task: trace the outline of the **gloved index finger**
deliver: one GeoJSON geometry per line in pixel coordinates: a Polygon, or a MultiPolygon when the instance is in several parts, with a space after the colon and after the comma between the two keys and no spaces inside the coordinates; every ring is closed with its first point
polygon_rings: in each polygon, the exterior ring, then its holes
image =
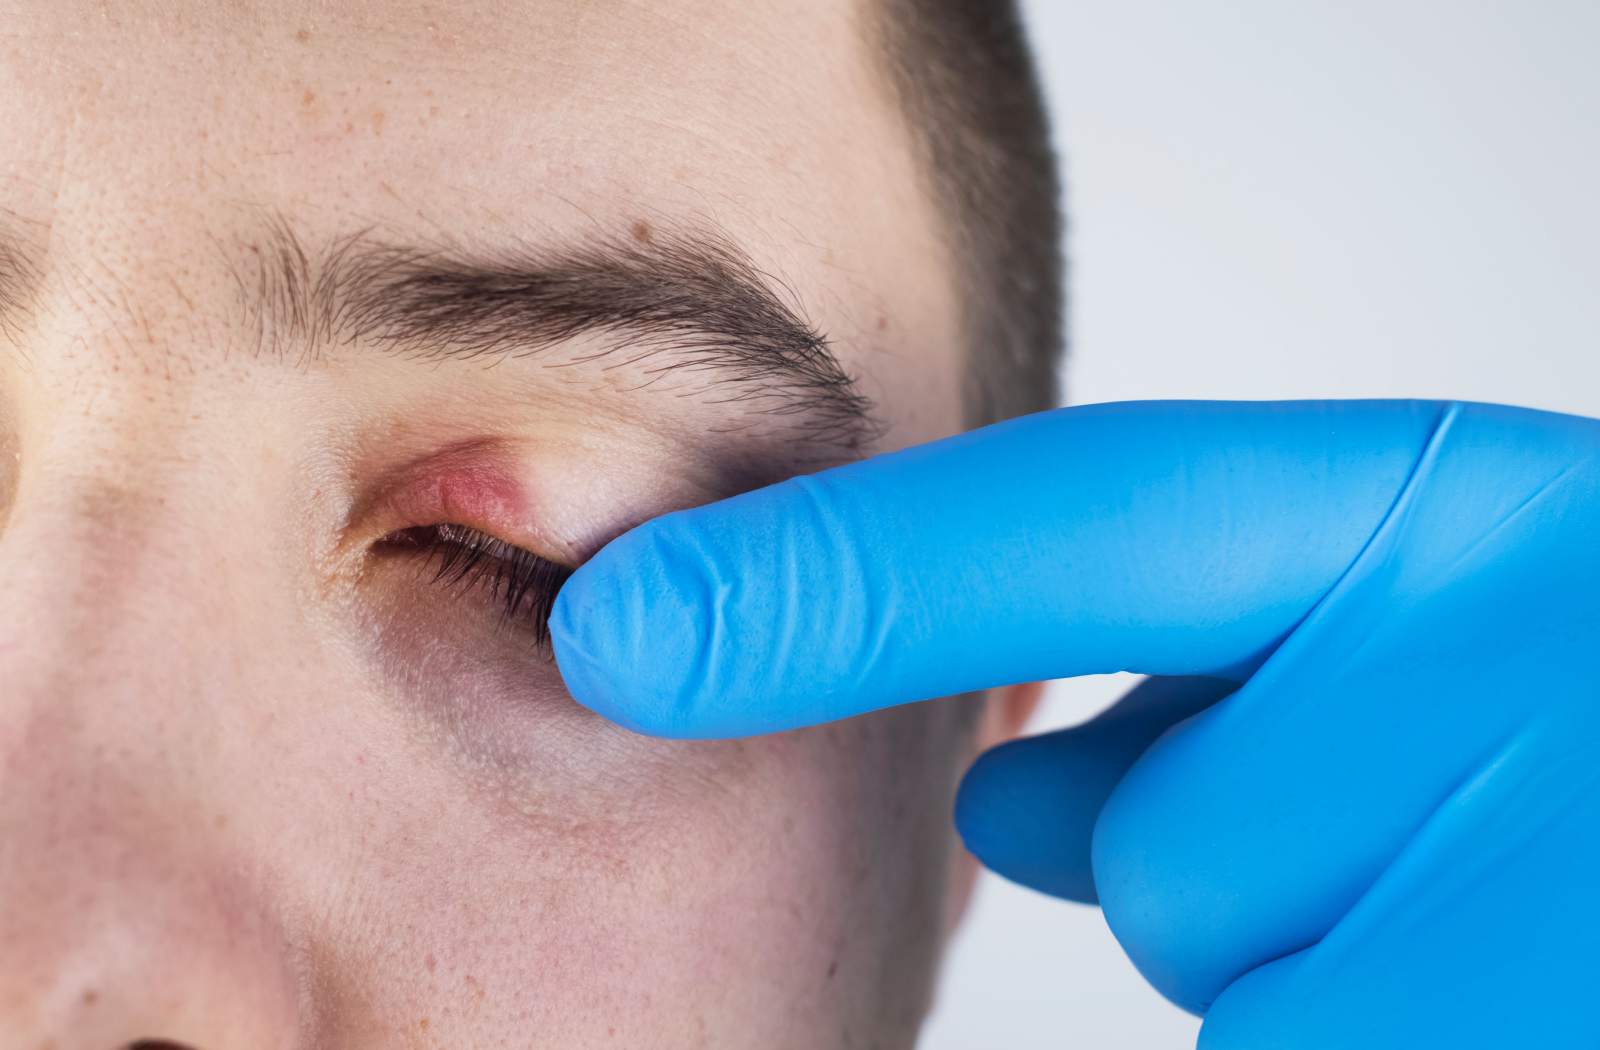
{"type": "Polygon", "coordinates": [[[1446,409],[1436,402],[1124,402],[1056,410],[803,477],[646,523],[609,544],[567,581],[550,620],[559,669],[576,699],[616,722],[652,735],[699,738],[751,735],[828,721],[895,704],[1017,682],[1124,670],[1165,675],[1247,676],[1349,567],[1394,502],[1446,409]]]}

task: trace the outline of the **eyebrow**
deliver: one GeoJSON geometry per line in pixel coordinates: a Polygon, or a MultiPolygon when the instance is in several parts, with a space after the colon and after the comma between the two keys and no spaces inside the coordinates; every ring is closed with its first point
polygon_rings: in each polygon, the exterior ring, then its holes
{"type": "Polygon", "coordinates": [[[314,258],[285,222],[274,221],[265,237],[248,245],[249,260],[236,256],[234,270],[260,350],[365,343],[424,360],[536,356],[584,335],[603,334],[604,344],[578,361],[615,357],[618,364],[646,364],[647,384],[667,376],[703,373],[713,402],[754,406],[757,415],[782,417],[799,438],[853,457],[881,432],[871,403],[833,353],[828,339],[774,288],[790,289],[761,272],[730,238],[716,231],[657,230],[639,221],[628,236],[550,251],[472,252],[393,245],[365,233],[332,243],[314,258]]]}
{"type": "Polygon", "coordinates": [[[29,304],[30,294],[38,280],[38,274],[29,253],[23,250],[26,241],[21,232],[23,224],[19,217],[7,209],[0,207],[0,334],[16,338],[30,315],[29,304]]]}

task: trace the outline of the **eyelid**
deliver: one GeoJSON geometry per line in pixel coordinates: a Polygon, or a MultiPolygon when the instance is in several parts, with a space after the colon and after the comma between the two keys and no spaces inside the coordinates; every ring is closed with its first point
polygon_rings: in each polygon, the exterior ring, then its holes
{"type": "Polygon", "coordinates": [[[542,647],[549,642],[548,622],[556,597],[573,570],[476,529],[450,524],[405,529],[384,538],[383,545],[392,549],[410,548],[416,556],[437,561],[434,583],[468,592],[486,583],[501,606],[504,622],[518,621],[533,630],[535,643],[542,647]]]}
{"type": "Polygon", "coordinates": [[[557,565],[569,561],[561,544],[555,543],[537,523],[528,491],[504,456],[477,445],[438,454],[408,469],[390,491],[388,499],[395,521],[409,527],[446,525],[465,526],[557,565]]]}

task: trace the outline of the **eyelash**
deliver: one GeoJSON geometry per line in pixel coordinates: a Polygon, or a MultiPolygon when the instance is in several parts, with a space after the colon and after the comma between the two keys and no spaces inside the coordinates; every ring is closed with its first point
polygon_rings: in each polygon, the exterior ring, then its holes
{"type": "Polygon", "coordinates": [[[448,587],[460,587],[464,592],[487,582],[502,608],[504,622],[518,621],[532,630],[536,644],[543,648],[549,641],[549,617],[559,591],[574,571],[476,529],[450,524],[404,529],[385,538],[385,545],[410,548],[417,556],[438,560],[434,581],[448,587]]]}

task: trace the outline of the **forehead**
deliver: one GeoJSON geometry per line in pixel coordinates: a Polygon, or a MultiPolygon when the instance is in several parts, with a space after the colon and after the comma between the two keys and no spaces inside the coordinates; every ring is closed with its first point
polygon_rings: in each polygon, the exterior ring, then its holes
{"type": "Polygon", "coordinates": [[[33,2],[9,17],[7,49],[0,57],[0,204],[20,223],[59,224],[70,248],[74,229],[93,232],[99,254],[178,258],[199,233],[214,239],[269,210],[314,228],[395,223],[469,237],[484,231],[526,239],[559,236],[641,215],[689,213],[712,218],[761,251],[815,244],[823,254],[860,248],[890,233],[903,239],[904,216],[922,209],[900,128],[886,100],[870,41],[850,0],[784,5],[736,0],[667,3],[530,0],[521,3],[236,4],[77,3],[33,2]]]}
{"type": "Polygon", "coordinates": [[[661,221],[722,230],[778,283],[794,293],[891,418],[924,417],[930,405],[957,401],[958,326],[943,245],[858,0],[821,0],[801,5],[754,0],[526,0],[510,3],[102,3],[35,0],[10,13],[0,75],[0,231],[45,256],[40,265],[11,267],[71,301],[70,322],[144,332],[155,343],[201,353],[230,322],[211,323],[240,289],[236,257],[259,249],[273,227],[288,224],[315,251],[343,237],[371,233],[403,243],[532,248],[639,230],[661,221]],[[885,326],[911,354],[860,360],[863,345],[886,346],[885,326]]]}
{"type": "Polygon", "coordinates": [[[300,164],[347,161],[351,156],[401,158],[464,191],[505,188],[503,178],[635,176],[670,157],[684,166],[657,172],[658,191],[697,173],[732,169],[795,186],[819,170],[839,168],[838,147],[881,141],[874,62],[846,0],[780,10],[759,2],[608,3],[525,0],[521,3],[424,5],[398,3],[302,5],[79,3],[32,3],[8,17],[8,47],[4,57],[6,120],[13,127],[35,126],[54,149],[32,160],[62,164],[103,159],[103,150],[139,157],[139,173],[184,178],[197,153],[294,182],[297,167],[272,160],[290,150],[300,164]],[[187,135],[210,145],[170,152],[187,135]],[[423,140],[437,153],[426,157],[412,153],[423,140]]]}

